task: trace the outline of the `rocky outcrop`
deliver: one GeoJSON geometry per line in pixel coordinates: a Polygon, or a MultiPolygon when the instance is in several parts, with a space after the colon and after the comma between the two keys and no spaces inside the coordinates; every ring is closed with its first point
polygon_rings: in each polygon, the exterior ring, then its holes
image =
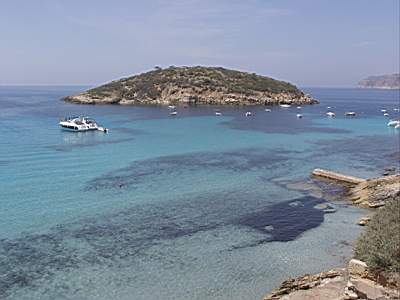
{"type": "Polygon", "coordinates": [[[360,183],[349,189],[348,197],[355,205],[366,208],[377,208],[385,205],[386,202],[394,199],[398,196],[400,196],[400,174],[395,174],[397,175],[386,176],[374,179],[370,179],[360,183]]]}
{"type": "Polygon", "coordinates": [[[359,82],[358,85],[361,88],[367,88],[388,89],[400,89],[400,74],[390,74],[392,75],[371,76],[364,79],[359,82]]]}
{"type": "Polygon", "coordinates": [[[369,273],[367,265],[363,262],[358,260],[352,259],[346,268],[342,269],[335,269],[313,275],[305,275],[296,279],[289,279],[285,281],[275,290],[262,300],[315,300],[319,299],[330,300],[347,300],[366,299],[373,300],[400,299],[400,293],[398,288],[400,287],[400,281],[391,281],[391,284],[382,284],[376,275],[369,273]]]}
{"type": "Polygon", "coordinates": [[[334,299],[342,294],[346,284],[345,279],[345,269],[335,269],[327,272],[324,272],[313,275],[305,275],[296,279],[289,279],[285,281],[275,290],[270,294],[266,296],[263,300],[268,300],[289,299],[293,300],[302,299],[307,299],[310,295],[310,291],[313,291],[312,296],[316,299],[326,299],[327,296],[334,297],[334,299]]]}
{"type": "Polygon", "coordinates": [[[202,104],[215,105],[263,105],[286,104],[300,105],[318,103],[318,101],[305,94],[295,86],[289,83],[258,75],[221,68],[203,67],[171,67],[166,69],[159,68],[155,70],[106,84],[77,95],[65,97],[64,101],[83,104],[102,104],[141,105],[151,104],[156,105],[202,104]]]}

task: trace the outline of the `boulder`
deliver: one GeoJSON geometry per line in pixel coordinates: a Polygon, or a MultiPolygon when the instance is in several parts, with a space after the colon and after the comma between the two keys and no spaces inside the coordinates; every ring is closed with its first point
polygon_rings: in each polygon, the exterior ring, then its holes
{"type": "Polygon", "coordinates": [[[350,276],[357,276],[364,277],[368,275],[368,267],[366,263],[362,261],[355,259],[351,259],[348,265],[348,272],[350,276]]]}
{"type": "Polygon", "coordinates": [[[370,221],[371,219],[371,217],[367,216],[368,217],[364,217],[359,220],[358,225],[363,226],[367,225],[370,221]]]}

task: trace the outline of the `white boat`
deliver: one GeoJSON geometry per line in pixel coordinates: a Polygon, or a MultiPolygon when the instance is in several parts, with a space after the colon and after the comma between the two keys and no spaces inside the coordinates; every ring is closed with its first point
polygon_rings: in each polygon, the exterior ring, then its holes
{"type": "Polygon", "coordinates": [[[176,116],[177,115],[177,111],[173,111],[169,113],[171,116],[176,116]]]}
{"type": "Polygon", "coordinates": [[[285,108],[289,108],[292,106],[289,104],[280,104],[280,107],[285,108]]]}
{"type": "Polygon", "coordinates": [[[265,109],[265,112],[271,112],[271,109],[265,109]]]}
{"type": "Polygon", "coordinates": [[[328,112],[325,114],[329,117],[334,117],[337,115],[333,112],[328,112]]]}
{"type": "Polygon", "coordinates": [[[302,118],[304,116],[301,114],[297,114],[296,117],[298,118],[302,118]]]}
{"type": "Polygon", "coordinates": [[[388,111],[385,109],[381,109],[382,114],[383,113],[386,113],[388,111]]]}
{"type": "Polygon", "coordinates": [[[387,113],[382,114],[385,116],[389,116],[389,114],[387,113]]]}
{"type": "Polygon", "coordinates": [[[175,109],[177,107],[173,105],[168,105],[168,108],[171,109],[175,109]]]}
{"type": "Polygon", "coordinates": [[[302,107],[301,106],[297,106],[297,109],[302,109],[302,107]]]}
{"type": "Polygon", "coordinates": [[[107,128],[100,126],[97,123],[94,119],[87,117],[72,117],[70,118],[66,118],[60,121],[59,124],[62,128],[63,129],[68,131],[81,132],[85,131],[98,130],[106,133],[108,130],[107,128]]]}
{"type": "Polygon", "coordinates": [[[331,107],[329,106],[327,106],[327,109],[331,109],[331,107]]]}
{"type": "Polygon", "coordinates": [[[350,112],[345,112],[345,115],[348,116],[356,116],[356,113],[352,111],[348,111],[350,112]]]}
{"type": "Polygon", "coordinates": [[[393,128],[397,129],[400,129],[400,124],[398,124],[393,128]]]}
{"type": "Polygon", "coordinates": [[[251,116],[252,116],[252,113],[249,111],[248,110],[245,114],[246,117],[251,116]]]}
{"type": "Polygon", "coordinates": [[[217,116],[221,116],[222,114],[223,113],[216,111],[218,112],[215,112],[216,117],[217,116]]]}
{"type": "Polygon", "coordinates": [[[400,109],[398,108],[394,108],[393,111],[398,112],[400,111],[400,109]]]}
{"type": "Polygon", "coordinates": [[[392,127],[397,127],[395,126],[400,125],[400,120],[390,120],[387,124],[387,126],[392,127]]]}

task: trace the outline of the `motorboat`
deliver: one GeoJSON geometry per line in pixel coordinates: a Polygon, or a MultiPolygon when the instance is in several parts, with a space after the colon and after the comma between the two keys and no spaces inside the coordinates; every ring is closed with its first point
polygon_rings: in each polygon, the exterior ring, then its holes
{"type": "Polygon", "coordinates": [[[398,108],[394,108],[393,111],[398,112],[400,111],[400,109],[398,108]]]}
{"type": "Polygon", "coordinates": [[[334,117],[337,115],[333,112],[328,112],[325,114],[329,117],[334,117]]]}
{"type": "Polygon", "coordinates": [[[265,112],[271,112],[271,109],[265,109],[265,112]]]}
{"type": "Polygon", "coordinates": [[[345,112],[345,116],[356,116],[356,113],[352,111],[348,111],[350,112],[345,112]]]}
{"type": "Polygon", "coordinates": [[[304,116],[301,114],[296,114],[297,119],[298,118],[302,118],[304,116]]]}
{"type": "Polygon", "coordinates": [[[177,115],[177,111],[173,111],[168,114],[171,116],[176,116],[177,115]]]}
{"type": "Polygon", "coordinates": [[[87,117],[70,117],[64,119],[59,122],[59,124],[64,130],[78,132],[97,130],[107,133],[108,129],[99,125],[94,119],[87,117]]]}
{"type": "Polygon", "coordinates": [[[176,109],[176,106],[172,105],[168,105],[168,108],[171,109],[176,109]]]}
{"type": "Polygon", "coordinates": [[[248,111],[245,113],[245,115],[246,117],[251,116],[252,116],[252,112],[248,111]]]}
{"type": "Polygon", "coordinates": [[[385,116],[389,116],[389,113],[385,112],[387,113],[382,114],[385,116]]]}
{"type": "Polygon", "coordinates": [[[289,108],[292,106],[289,104],[280,104],[280,107],[285,108],[289,108]]]}
{"type": "Polygon", "coordinates": [[[395,127],[399,125],[400,127],[400,120],[390,120],[387,124],[387,126],[391,127],[395,127]]]}
{"type": "Polygon", "coordinates": [[[301,106],[297,106],[297,109],[302,109],[302,107],[301,106]]]}
{"type": "Polygon", "coordinates": [[[385,109],[381,109],[382,114],[383,113],[386,113],[388,111],[385,109]]]}
{"type": "Polygon", "coordinates": [[[221,112],[217,111],[215,113],[216,116],[221,116],[223,114],[221,112]]]}

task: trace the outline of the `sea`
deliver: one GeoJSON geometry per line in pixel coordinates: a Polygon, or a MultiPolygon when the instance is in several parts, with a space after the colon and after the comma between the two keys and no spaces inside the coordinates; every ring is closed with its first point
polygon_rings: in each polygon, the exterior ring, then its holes
{"type": "Polygon", "coordinates": [[[277,107],[231,107],[197,106],[177,107],[177,116],[170,116],[168,106],[79,105],[63,102],[62,97],[79,93],[88,88],[83,86],[17,86],[1,86],[0,91],[0,299],[12,300],[95,299],[143,300],[160,299],[241,299],[259,300],[287,278],[343,266],[352,254],[352,245],[363,229],[356,222],[368,212],[345,202],[343,188],[327,182],[318,182],[310,176],[313,168],[322,168],[364,178],[381,176],[385,168],[398,167],[399,147],[399,130],[387,126],[389,119],[399,119],[400,91],[363,89],[327,88],[303,88],[321,103],[317,105],[285,108],[277,107]],[[92,117],[109,129],[109,133],[97,132],[69,132],[61,130],[58,123],[63,117],[76,115],[92,117]],[[345,111],[356,111],[356,117],[345,117],[345,111]],[[330,110],[336,113],[336,118],[329,118],[325,113],[330,110]],[[383,116],[382,109],[386,109],[390,116],[383,116]],[[245,117],[246,111],[252,111],[252,116],[245,117]],[[214,115],[218,109],[222,116],[214,115]],[[295,117],[300,112],[304,118],[295,117]]]}

